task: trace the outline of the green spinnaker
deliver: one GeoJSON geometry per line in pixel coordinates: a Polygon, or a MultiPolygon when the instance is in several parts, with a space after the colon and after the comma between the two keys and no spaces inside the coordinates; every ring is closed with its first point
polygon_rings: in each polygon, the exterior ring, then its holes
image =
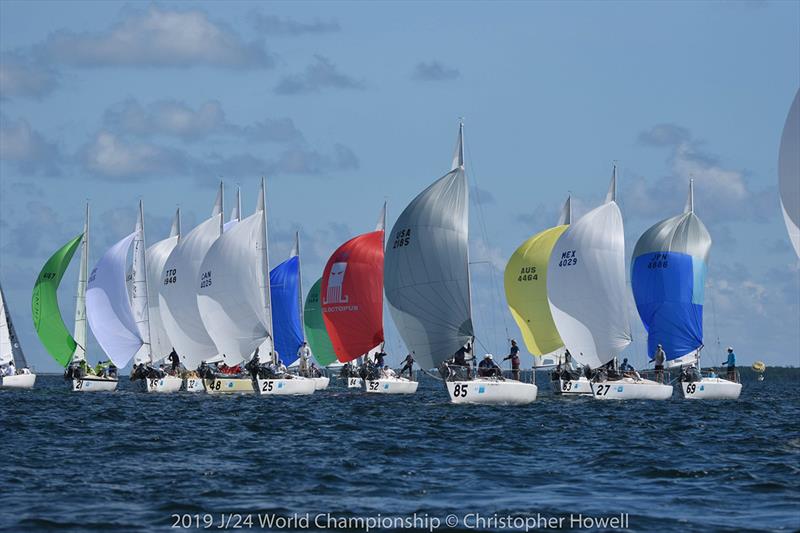
{"type": "Polygon", "coordinates": [[[45,264],[38,277],[33,290],[32,301],[32,315],[35,328],[42,343],[53,358],[65,368],[70,362],[77,344],[65,325],[60,311],[57,296],[57,290],[64,274],[76,250],[80,245],[84,234],[80,234],[57,251],[45,264]]]}
{"type": "Polygon", "coordinates": [[[336,361],[336,356],[325,326],[323,319],[320,296],[321,277],[311,288],[305,301],[304,314],[304,325],[305,335],[314,356],[318,363],[324,367],[336,361]]]}

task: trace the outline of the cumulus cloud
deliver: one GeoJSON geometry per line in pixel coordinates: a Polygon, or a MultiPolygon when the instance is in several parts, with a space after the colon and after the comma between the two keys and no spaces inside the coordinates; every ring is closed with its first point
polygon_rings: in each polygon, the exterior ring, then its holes
{"type": "Polygon", "coordinates": [[[437,60],[428,62],[419,62],[414,68],[411,74],[411,78],[417,81],[446,81],[458,79],[460,75],[459,69],[447,66],[437,60]]]}
{"type": "Polygon", "coordinates": [[[12,120],[4,115],[0,115],[0,160],[9,162],[21,173],[27,175],[60,175],[59,164],[61,160],[61,154],[57,145],[47,140],[24,119],[12,120]]]}
{"type": "Polygon", "coordinates": [[[253,68],[269,68],[274,66],[274,59],[259,42],[246,42],[234,31],[225,24],[211,20],[204,11],[196,9],[180,10],[150,6],[146,11],[129,10],[121,20],[105,31],[76,33],[68,30],[61,30],[53,33],[37,49],[38,55],[52,62],[79,67],[131,66],[136,67],[179,67],[208,66],[238,69],[253,68]]]}
{"type": "Polygon", "coordinates": [[[81,150],[80,158],[86,170],[98,176],[124,180],[187,173],[191,165],[187,156],[181,151],[158,146],[152,143],[140,142],[132,142],[122,138],[104,129],[98,133],[91,142],[81,150]]]}
{"type": "Polygon", "coordinates": [[[0,99],[17,98],[29,98],[38,100],[50,94],[58,85],[58,75],[53,69],[36,61],[30,57],[21,53],[13,52],[0,53],[0,99]]]}
{"type": "Polygon", "coordinates": [[[132,97],[111,107],[105,112],[103,120],[105,128],[116,133],[144,137],[156,135],[174,136],[188,142],[206,138],[212,135],[228,135],[256,141],[281,142],[289,142],[301,140],[303,135],[295,126],[292,120],[287,118],[267,118],[251,125],[241,126],[230,123],[227,119],[220,103],[215,100],[205,102],[194,108],[184,102],[173,100],[161,100],[143,105],[132,97]]]}
{"type": "Polygon", "coordinates": [[[254,28],[258,31],[273,36],[295,36],[307,34],[317,34],[337,32],[340,31],[340,25],[334,20],[323,21],[319,19],[315,19],[310,22],[303,22],[288,18],[283,18],[272,15],[267,15],[256,12],[250,15],[254,28]]]}
{"type": "Polygon", "coordinates": [[[331,88],[340,89],[363,89],[365,83],[341,72],[327,57],[316,54],[312,63],[306,67],[304,72],[284,77],[275,87],[275,93],[285,95],[299,94],[317,92],[323,89],[331,88]]]}

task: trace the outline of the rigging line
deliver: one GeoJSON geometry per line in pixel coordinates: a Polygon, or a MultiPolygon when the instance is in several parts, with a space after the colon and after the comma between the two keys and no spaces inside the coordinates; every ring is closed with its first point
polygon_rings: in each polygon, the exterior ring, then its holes
{"type": "MultiPolygon", "coordinates": [[[[492,289],[494,293],[495,304],[492,308],[492,317],[495,342],[497,342],[497,324],[496,319],[497,307],[502,305],[502,301],[493,266],[490,262],[490,274],[492,289]]],[[[479,222],[481,229],[483,242],[487,249],[489,248],[488,235],[482,204],[476,196],[475,202],[477,205],[479,222]]],[[[466,157],[469,162],[469,166],[471,170],[470,175],[476,188],[476,193],[479,190],[476,170],[469,145],[465,146],[466,157]]],[[[508,330],[508,326],[505,313],[501,313],[504,328],[507,334],[508,330]]]]}
{"type": "MultiPolygon", "coordinates": [[[[715,331],[717,347],[722,356],[722,352],[721,345],[717,320],[716,305],[716,297],[715,284],[709,280],[708,284],[710,289],[711,296],[712,310],[712,320],[714,324],[714,331],[715,331]]],[[[717,360],[714,361],[716,367],[717,360]]]]}

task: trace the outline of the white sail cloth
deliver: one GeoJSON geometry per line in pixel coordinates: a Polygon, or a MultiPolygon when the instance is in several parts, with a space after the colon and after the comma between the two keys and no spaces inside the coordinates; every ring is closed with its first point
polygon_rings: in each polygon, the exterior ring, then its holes
{"type": "Polygon", "coordinates": [[[800,90],[797,91],[785,123],[782,135],[779,153],[779,188],[781,204],[785,223],[790,237],[791,242],[798,257],[800,257],[800,90]]]}
{"type": "Polygon", "coordinates": [[[11,338],[10,325],[7,319],[7,312],[5,305],[4,295],[0,287],[0,365],[5,365],[13,360],[13,355],[11,338]]]}
{"type": "Polygon", "coordinates": [[[162,282],[162,274],[166,261],[180,239],[177,235],[173,235],[148,247],[146,251],[146,266],[148,285],[148,298],[151,350],[153,359],[157,360],[165,357],[172,351],[172,345],[162,321],[159,303],[159,288],[162,282]]]}
{"type": "Polygon", "coordinates": [[[142,346],[143,342],[131,309],[126,280],[126,270],[127,258],[131,244],[138,232],[134,232],[111,247],[100,259],[89,277],[86,298],[87,317],[94,336],[106,354],[117,367],[124,367],[142,346]]]}
{"type": "Polygon", "coordinates": [[[197,304],[197,289],[199,285],[201,263],[208,250],[220,235],[222,213],[218,212],[195,228],[179,241],[167,259],[160,277],[159,288],[159,309],[161,320],[168,338],[187,368],[194,369],[204,360],[218,354],[216,347],[206,330],[200,315],[197,304]]]}
{"type": "Polygon", "coordinates": [[[616,202],[610,201],[591,211],[568,228],[558,240],[548,262],[547,290],[551,312],[558,332],[574,359],[582,364],[597,367],[621,353],[631,342],[629,319],[629,295],[626,285],[624,232],[622,216],[616,202]]]}
{"type": "Polygon", "coordinates": [[[223,354],[225,363],[229,365],[238,364],[247,359],[271,335],[270,328],[269,305],[265,305],[265,266],[264,262],[265,240],[265,219],[262,209],[229,228],[209,249],[203,260],[198,280],[197,305],[204,325],[216,347],[216,352],[223,354]]]}
{"type": "Polygon", "coordinates": [[[449,358],[474,335],[471,317],[470,285],[468,266],[468,189],[463,166],[459,166],[424,190],[409,204],[396,221],[386,242],[384,281],[386,297],[393,319],[408,349],[414,352],[417,360],[423,368],[430,368],[449,358]]]}

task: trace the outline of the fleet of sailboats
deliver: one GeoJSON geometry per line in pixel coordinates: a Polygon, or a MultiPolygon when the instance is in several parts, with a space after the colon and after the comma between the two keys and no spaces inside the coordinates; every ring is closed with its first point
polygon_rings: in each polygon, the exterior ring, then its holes
{"type": "MultiPolygon", "coordinates": [[[[106,250],[89,275],[89,204],[82,233],[57,250],[42,268],[33,289],[32,314],[35,328],[45,349],[63,367],[74,391],[114,391],[117,386],[116,368],[152,369],[171,354],[174,360],[171,371],[140,380],[141,391],[158,392],[256,393],[260,395],[306,395],[327,387],[331,378],[312,373],[307,363],[308,348],[320,367],[363,362],[360,378],[351,373],[347,384],[370,393],[415,393],[419,382],[374,365],[373,357],[384,348],[384,302],[406,347],[423,369],[438,368],[452,403],[526,404],[537,400],[538,385],[501,376],[489,353],[474,372],[476,335],[473,324],[469,252],[469,190],[464,157],[464,126],[461,122],[451,169],[419,194],[403,210],[385,239],[386,204],[375,230],[350,239],[334,251],[304,300],[301,273],[299,232],[289,257],[270,271],[268,219],[265,184],[262,180],[255,211],[243,219],[239,190],[229,222],[224,221],[224,187],[221,182],[211,216],[184,235],[178,208],[168,237],[146,248],[143,205],[140,200],[135,229],[106,250]],[[58,304],[58,287],[77,249],[81,248],[73,332],[67,331],[58,304]],[[92,369],[86,360],[87,324],[109,361],[92,369]],[[299,362],[300,374],[286,370],[299,362]]],[[[589,395],[597,399],[668,399],[674,390],[663,371],[651,380],[635,372],[617,372],[617,360],[631,344],[631,295],[647,333],[647,356],[663,349],[666,368],[683,368],[679,381],[683,397],[697,399],[737,399],[742,389],[738,380],[698,372],[703,342],[703,299],[711,237],[694,210],[693,181],[684,212],[653,225],[637,240],[630,264],[630,290],[626,282],[624,225],[617,199],[617,167],[615,163],[605,202],[574,221],[569,196],[555,225],[527,238],[511,256],[504,272],[505,297],[536,369],[550,369],[555,394],[589,395]]],[[[786,122],[779,157],[782,209],[795,248],[798,152],[791,149],[800,137],[798,91],[786,122]]],[[[32,388],[36,377],[27,367],[0,287],[0,369],[14,361],[16,373],[2,376],[2,387],[32,388]]]]}

